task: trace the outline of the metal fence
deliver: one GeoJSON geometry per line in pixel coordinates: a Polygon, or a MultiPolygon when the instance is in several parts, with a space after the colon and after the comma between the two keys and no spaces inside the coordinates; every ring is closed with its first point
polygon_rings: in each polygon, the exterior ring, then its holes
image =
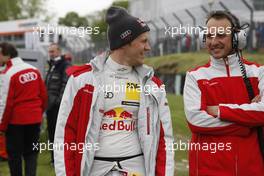
{"type": "MultiPolygon", "coordinates": [[[[193,28],[197,29],[198,26],[205,26],[205,19],[208,13],[213,10],[228,10],[240,18],[241,24],[246,22],[250,24],[247,50],[250,51],[264,50],[264,1],[256,0],[177,0],[129,0],[129,10],[132,15],[139,17],[146,21],[151,28],[150,37],[150,41],[152,49],[148,56],[158,56],[163,55],[201,50],[201,43],[199,40],[199,33],[194,32],[193,28]],[[181,32],[180,29],[184,29],[181,32]]],[[[77,62],[86,62],[98,54],[108,49],[108,44],[105,36],[103,39],[91,43],[91,40],[87,41],[88,45],[83,44],[84,48],[76,48],[78,41],[76,38],[71,41],[66,41],[72,45],[66,44],[65,49],[72,53],[77,62]]]]}
{"type": "Polygon", "coordinates": [[[191,30],[182,31],[177,33],[176,29],[184,28],[189,29],[192,27],[205,26],[205,19],[208,13],[213,10],[227,10],[238,16],[242,23],[246,22],[250,24],[248,42],[247,48],[249,51],[256,50],[263,48],[264,33],[264,1],[253,0],[191,0],[187,1],[183,0],[166,0],[162,1],[156,0],[135,0],[130,0],[130,12],[134,15],[142,18],[147,21],[151,29],[151,44],[153,49],[151,55],[164,55],[173,53],[177,53],[193,51],[198,51],[202,48],[200,43],[198,33],[195,33],[191,30]],[[261,9],[263,13],[255,13],[261,9]]]}

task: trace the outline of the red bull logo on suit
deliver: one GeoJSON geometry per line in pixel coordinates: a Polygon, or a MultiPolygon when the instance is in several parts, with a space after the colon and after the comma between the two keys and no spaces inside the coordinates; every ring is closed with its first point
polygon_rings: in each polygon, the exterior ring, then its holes
{"type": "Polygon", "coordinates": [[[131,113],[127,111],[122,108],[115,108],[104,113],[104,118],[107,119],[111,120],[112,121],[102,123],[101,125],[101,129],[103,130],[120,131],[134,131],[136,128],[136,122],[132,117],[132,113],[131,113]]]}

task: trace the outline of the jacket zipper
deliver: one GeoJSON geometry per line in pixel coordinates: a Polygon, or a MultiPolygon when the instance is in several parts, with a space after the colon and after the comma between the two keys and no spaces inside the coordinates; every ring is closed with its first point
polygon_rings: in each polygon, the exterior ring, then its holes
{"type": "Polygon", "coordinates": [[[147,108],[147,135],[151,134],[150,133],[150,111],[148,106],[147,108]]]}
{"type": "Polygon", "coordinates": [[[227,75],[229,78],[230,76],[230,71],[228,62],[227,58],[225,58],[223,59],[225,64],[227,75]]]}

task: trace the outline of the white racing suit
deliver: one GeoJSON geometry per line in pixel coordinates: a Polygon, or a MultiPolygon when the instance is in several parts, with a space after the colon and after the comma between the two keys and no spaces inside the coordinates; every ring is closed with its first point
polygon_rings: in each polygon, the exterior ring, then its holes
{"type": "MultiPolygon", "coordinates": [[[[88,65],[81,66],[74,71],[67,84],[60,107],[55,135],[54,151],[55,157],[55,170],[57,176],[70,176],[74,175],[79,176],[86,176],[90,175],[92,166],[94,162],[95,152],[98,148],[98,139],[100,127],[102,119],[102,114],[99,110],[103,108],[104,95],[98,89],[107,55],[101,55],[92,60],[88,65]],[[86,147],[75,147],[79,144],[86,147]]],[[[162,83],[155,77],[152,69],[144,65],[135,68],[139,76],[140,83],[145,89],[140,94],[140,103],[138,115],[138,130],[139,140],[144,159],[145,171],[146,176],[174,176],[174,153],[172,149],[173,141],[173,136],[170,112],[166,97],[166,93],[162,83]]]]}

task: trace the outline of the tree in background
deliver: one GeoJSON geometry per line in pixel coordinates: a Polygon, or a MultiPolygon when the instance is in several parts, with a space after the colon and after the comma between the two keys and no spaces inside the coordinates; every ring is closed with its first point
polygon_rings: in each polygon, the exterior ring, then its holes
{"type": "Polygon", "coordinates": [[[46,14],[45,4],[47,0],[0,0],[0,8],[1,6],[0,15],[0,21],[4,21],[11,20],[27,18],[33,18],[40,17],[40,15],[43,16],[46,14]]]}
{"type": "Polygon", "coordinates": [[[128,4],[129,6],[128,0],[117,0],[113,2],[112,6],[116,6],[125,7],[123,8],[128,9],[128,4]]]}
{"type": "Polygon", "coordinates": [[[4,21],[14,19],[19,19],[21,15],[21,8],[19,6],[19,0],[0,0],[0,8],[1,6],[0,15],[0,21],[4,21]]]}
{"type": "MultiPolygon", "coordinates": [[[[105,14],[107,9],[104,9],[104,10],[96,12],[95,12],[93,16],[88,16],[88,18],[92,18],[92,27],[99,27],[100,31],[100,33],[98,34],[92,34],[91,37],[94,44],[95,42],[95,45],[102,48],[106,43],[107,40],[106,39],[107,25],[105,21],[105,14]]],[[[127,1],[129,0],[117,0],[113,2],[111,6],[120,6],[125,8],[128,9],[129,2],[127,1]]]]}
{"type": "Polygon", "coordinates": [[[20,2],[20,7],[22,10],[21,9],[22,15],[25,18],[33,18],[40,17],[40,15],[42,16],[47,12],[45,8],[44,9],[46,1],[47,0],[22,0],[18,1],[20,2]]]}
{"type": "Polygon", "coordinates": [[[59,19],[59,24],[62,25],[76,27],[86,27],[88,26],[88,22],[86,18],[84,17],[79,16],[78,13],[74,12],[69,12],[64,16],[66,17],[60,18],[59,19]]]}

